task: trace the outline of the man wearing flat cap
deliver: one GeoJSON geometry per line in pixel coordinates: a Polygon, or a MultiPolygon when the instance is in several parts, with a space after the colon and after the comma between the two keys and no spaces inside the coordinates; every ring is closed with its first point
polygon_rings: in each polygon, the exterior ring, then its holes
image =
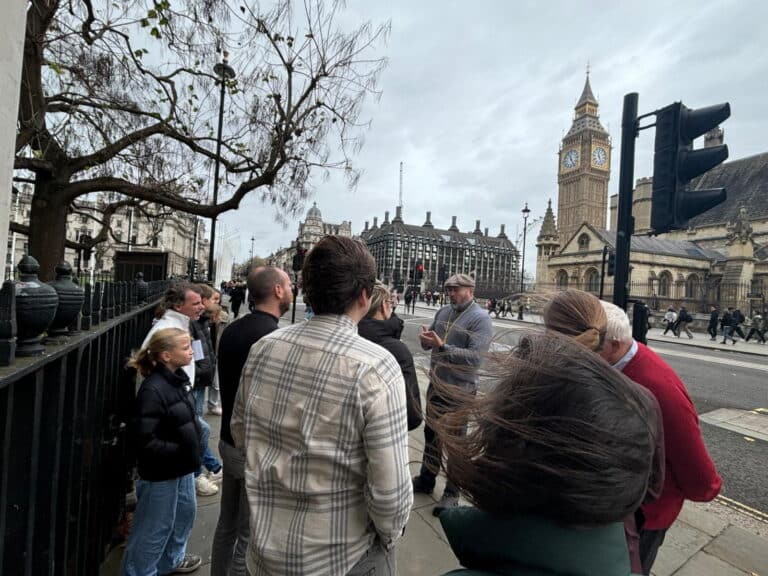
{"type": "MultiPolygon", "coordinates": [[[[488,349],[492,336],[492,323],[490,317],[474,300],[475,280],[467,274],[453,274],[445,283],[444,292],[450,303],[438,310],[429,328],[422,326],[420,341],[424,350],[431,350],[430,383],[427,393],[427,414],[432,417],[438,417],[450,408],[437,392],[432,384],[436,381],[445,386],[456,386],[473,393],[477,387],[477,373],[484,354],[488,349]]],[[[441,460],[441,450],[434,432],[425,422],[425,450],[419,475],[413,478],[414,493],[432,494],[441,460]]],[[[458,505],[459,491],[453,483],[447,482],[442,498],[432,511],[437,517],[444,509],[458,505]]]]}

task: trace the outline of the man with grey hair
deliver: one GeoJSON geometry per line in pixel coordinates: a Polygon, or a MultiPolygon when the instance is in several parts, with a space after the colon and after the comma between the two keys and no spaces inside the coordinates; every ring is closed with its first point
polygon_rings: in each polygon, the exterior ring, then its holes
{"type": "Polygon", "coordinates": [[[640,507],[645,521],[639,530],[640,542],[640,556],[643,574],[649,574],[667,530],[677,518],[685,499],[702,502],[712,501],[718,494],[722,485],[722,481],[708,452],[702,437],[697,414],[686,388],[673,369],[648,347],[634,340],[626,313],[614,304],[602,302],[607,318],[605,343],[600,353],[605,360],[632,380],[649,390],[658,402],[662,417],[664,431],[665,479],[659,498],[640,507]]]}
{"type": "MultiPolygon", "coordinates": [[[[475,280],[467,274],[453,274],[445,283],[445,292],[451,303],[438,310],[429,328],[423,325],[420,340],[422,348],[431,351],[430,378],[438,380],[441,384],[457,386],[473,393],[477,386],[477,373],[484,353],[488,350],[492,335],[492,322],[489,315],[474,300],[475,280]]],[[[413,488],[416,493],[432,494],[441,462],[441,449],[433,429],[425,423],[425,448],[420,473],[413,478],[413,488]]],[[[444,510],[458,505],[459,494],[458,487],[448,480],[440,501],[432,511],[437,516],[444,510]]],[[[437,394],[431,381],[427,393],[427,415],[437,417],[448,408],[444,399],[437,394]]]]}

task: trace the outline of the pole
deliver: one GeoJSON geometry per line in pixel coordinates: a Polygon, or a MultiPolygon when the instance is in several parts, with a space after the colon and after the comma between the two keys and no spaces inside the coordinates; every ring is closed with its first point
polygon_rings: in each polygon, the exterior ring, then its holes
{"type": "MultiPolygon", "coordinates": [[[[214,173],[213,198],[213,205],[217,205],[218,195],[220,160],[221,150],[225,92],[226,88],[226,80],[235,78],[235,71],[228,63],[228,52],[224,51],[222,61],[214,66],[214,71],[218,77],[221,85],[220,92],[220,102],[218,118],[218,124],[216,148],[216,159],[214,173]]],[[[217,218],[214,214],[211,224],[211,233],[209,250],[208,273],[209,280],[215,281],[213,272],[214,266],[216,224],[217,218]]]]}
{"type": "Polygon", "coordinates": [[[601,272],[600,283],[599,297],[602,301],[604,294],[604,287],[605,271],[606,259],[608,252],[608,246],[604,244],[602,252],[601,272]]]}
{"type": "Polygon", "coordinates": [[[528,207],[526,202],[523,210],[524,222],[523,238],[522,255],[521,269],[520,280],[520,293],[524,292],[524,282],[525,260],[526,239],[527,235],[527,221],[530,211],[528,207]]]}
{"type": "Polygon", "coordinates": [[[133,220],[133,209],[131,206],[129,213],[128,236],[128,251],[131,252],[132,250],[132,242],[133,220]]]}
{"type": "Polygon", "coordinates": [[[637,127],[638,93],[629,93],[624,96],[622,123],[622,134],[619,183],[618,216],[616,242],[616,260],[613,299],[614,304],[626,310],[629,291],[629,266],[631,237],[634,231],[634,222],[632,211],[635,147],[635,142],[638,132],[637,127]]]}
{"type": "Polygon", "coordinates": [[[298,275],[297,271],[294,275],[295,278],[293,287],[292,288],[293,295],[292,306],[291,324],[295,324],[296,306],[298,287],[298,275]]]}

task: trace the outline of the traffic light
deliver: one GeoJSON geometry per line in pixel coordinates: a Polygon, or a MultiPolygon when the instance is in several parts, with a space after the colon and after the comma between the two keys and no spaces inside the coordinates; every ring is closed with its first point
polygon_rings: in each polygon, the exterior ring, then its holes
{"type": "Polygon", "coordinates": [[[607,268],[607,276],[612,277],[615,273],[616,259],[616,255],[614,251],[608,251],[607,268]]]}
{"type": "Polygon", "coordinates": [[[424,266],[421,260],[417,260],[415,268],[415,279],[416,283],[420,283],[422,281],[424,272],[424,266]]]}
{"type": "Polygon", "coordinates": [[[304,258],[306,254],[306,249],[299,247],[297,251],[293,258],[292,266],[293,272],[298,272],[302,270],[304,261],[304,258]]]}
{"type": "Polygon", "coordinates": [[[654,234],[685,228],[689,219],[704,212],[726,200],[726,190],[722,188],[692,191],[687,189],[689,181],[728,159],[728,149],[726,144],[693,150],[693,141],[728,118],[730,114],[730,105],[725,103],[695,110],[687,108],[681,102],[676,102],[656,112],[656,127],[651,222],[654,234]]]}

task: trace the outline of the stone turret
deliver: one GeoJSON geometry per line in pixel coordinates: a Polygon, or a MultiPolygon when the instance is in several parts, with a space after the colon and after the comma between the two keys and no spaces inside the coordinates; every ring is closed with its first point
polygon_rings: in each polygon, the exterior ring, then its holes
{"type": "Polygon", "coordinates": [[[450,228],[448,229],[451,231],[459,232],[459,230],[457,226],[457,218],[456,216],[452,216],[452,224],[450,228]]]}
{"type": "Polygon", "coordinates": [[[392,223],[403,223],[402,212],[402,206],[397,206],[396,209],[396,213],[392,223]]]}
{"type": "Polygon", "coordinates": [[[424,224],[423,223],[423,227],[428,228],[434,228],[433,224],[431,222],[431,211],[427,211],[426,214],[426,220],[424,224]]]}
{"type": "Polygon", "coordinates": [[[560,247],[560,241],[554,214],[552,209],[551,200],[549,200],[548,205],[537,240],[537,267],[536,280],[538,285],[546,285],[554,281],[550,276],[548,269],[549,257],[557,253],[560,247]]]}

